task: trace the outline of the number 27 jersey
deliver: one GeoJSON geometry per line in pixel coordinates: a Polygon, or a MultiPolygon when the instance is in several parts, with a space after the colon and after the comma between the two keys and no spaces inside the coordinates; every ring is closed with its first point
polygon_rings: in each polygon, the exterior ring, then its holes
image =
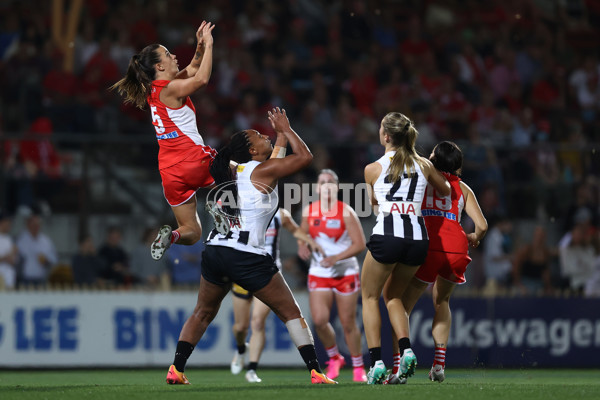
{"type": "Polygon", "coordinates": [[[377,161],[382,167],[380,174],[373,186],[373,191],[379,207],[376,224],[373,230],[373,235],[383,235],[416,240],[428,240],[427,230],[421,212],[421,206],[427,185],[427,181],[419,165],[415,162],[412,171],[404,171],[396,182],[392,182],[389,173],[389,168],[396,151],[389,151],[377,161]]]}

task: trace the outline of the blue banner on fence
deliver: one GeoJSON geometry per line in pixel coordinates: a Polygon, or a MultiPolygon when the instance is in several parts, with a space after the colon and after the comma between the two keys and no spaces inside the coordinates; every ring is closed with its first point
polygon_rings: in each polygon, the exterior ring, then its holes
{"type": "MultiPolygon", "coordinates": [[[[164,366],[171,362],[181,327],[194,306],[195,293],[34,293],[0,293],[0,367],[17,367],[130,366],[164,366]],[[168,308],[164,304],[178,304],[168,308]]],[[[452,367],[598,367],[600,358],[600,299],[564,298],[451,298],[453,320],[447,352],[447,366],[452,367]]],[[[190,365],[213,366],[227,366],[235,349],[232,334],[232,306],[229,296],[223,303],[219,314],[211,324],[190,360],[190,365]]],[[[283,323],[271,314],[266,325],[266,346],[260,361],[263,366],[302,366],[302,361],[283,323]]],[[[431,332],[433,308],[430,296],[422,296],[411,316],[411,342],[421,368],[428,369],[433,360],[434,348],[431,332]]],[[[387,366],[391,366],[391,327],[382,303],[382,353],[387,366]]],[[[349,353],[339,319],[332,317],[338,346],[349,362],[349,353]]],[[[308,293],[297,293],[297,300],[310,324],[308,293]]],[[[321,363],[327,362],[327,357],[313,329],[321,363]]],[[[363,334],[362,351],[368,362],[368,348],[363,334]]],[[[362,308],[359,300],[357,322],[362,328],[362,308]]]]}
{"type": "MultiPolygon", "coordinates": [[[[569,298],[456,298],[449,300],[453,317],[447,353],[447,365],[454,367],[484,366],[491,367],[598,367],[600,356],[600,299],[569,298]]],[[[410,316],[411,343],[421,366],[428,366],[433,362],[434,346],[431,329],[434,312],[431,298],[423,295],[410,316]]],[[[391,328],[385,307],[381,301],[382,319],[382,351],[385,364],[391,367],[391,328]]],[[[320,360],[327,360],[327,356],[322,353],[322,349],[319,345],[320,360]]],[[[365,345],[365,361],[368,361],[368,352],[365,345]]],[[[338,344],[342,339],[338,333],[338,344]]]]}

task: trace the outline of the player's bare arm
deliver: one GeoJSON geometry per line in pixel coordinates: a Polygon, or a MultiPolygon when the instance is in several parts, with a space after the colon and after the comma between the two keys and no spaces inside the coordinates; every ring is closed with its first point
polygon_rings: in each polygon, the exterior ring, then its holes
{"type": "Polygon", "coordinates": [[[203,31],[204,27],[208,24],[210,24],[203,20],[201,24],[196,33],[196,43],[197,41],[196,50],[194,56],[188,66],[175,75],[175,79],[186,79],[194,76],[200,67],[201,63],[205,50],[205,43],[203,39],[203,31]]]}
{"type": "Polygon", "coordinates": [[[320,262],[323,267],[330,267],[339,261],[344,260],[357,255],[366,248],[366,242],[363,230],[355,211],[348,205],[344,203],[344,221],[347,231],[352,243],[347,249],[336,255],[327,257],[320,262]]]}
{"type": "Polygon", "coordinates": [[[378,203],[375,196],[373,188],[374,184],[381,173],[381,164],[374,162],[366,166],[364,171],[365,179],[366,184],[370,203],[376,216],[378,213],[378,203]]]}
{"type": "Polygon", "coordinates": [[[475,195],[471,188],[465,183],[461,181],[460,184],[461,189],[465,198],[465,211],[469,217],[473,220],[475,227],[475,232],[467,234],[467,238],[471,247],[475,248],[479,246],[480,242],[486,234],[488,227],[487,221],[479,205],[475,195]]]}
{"type": "Polygon", "coordinates": [[[274,158],[266,160],[256,167],[252,175],[252,179],[260,185],[265,185],[274,188],[279,178],[288,176],[303,169],[309,165],[313,157],[308,147],[304,142],[291,127],[288,119],[285,110],[277,107],[268,112],[268,117],[274,130],[279,134],[284,134],[291,147],[293,153],[283,158],[274,158]]]}
{"type": "MultiPolygon", "coordinates": [[[[161,93],[161,101],[169,106],[175,102],[182,104],[186,97],[192,94],[201,88],[207,85],[211,76],[213,60],[213,47],[214,41],[212,35],[212,31],[215,27],[212,23],[208,22],[203,27],[201,31],[201,39],[204,52],[201,56],[199,65],[195,73],[184,79],[183,78],[173,79],[161,93]]],[[[191,70],[195,69],[192,65],[191,70]]],[[[195,56],[199,56],[197,52],[195,56]]]]}
{"type": "Polygon", "coordinates": [[[287,209],[280,209],[280,214],[282,222],[283,227],[291,233],[298,241],[302,241],[305,246],[308,246],[309,250],[316,252],[322,255],[325,255],[323,249],[305,232],[302,229],[293,219],[291,215],[287,209]]]}
{"type": "Polygon", "coordinates": [[[441,196],[448,196],[451,192],[451,188],[450,184],[444,176],[433,165],[430,160],[423,157],[420,158],[423,163],[423,172],[428,181],[441,196]]]}

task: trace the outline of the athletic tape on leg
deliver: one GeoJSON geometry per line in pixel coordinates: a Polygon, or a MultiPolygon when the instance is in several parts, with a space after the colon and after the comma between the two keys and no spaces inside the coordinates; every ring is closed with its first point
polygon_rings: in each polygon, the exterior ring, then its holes
{"type": "Polygon", "coordinates": [[[298,318],[289,321],[285,324],[292,340],[296,346],[298,348],[302,346],[314,344],[313,336],[309,328],[303,319],[304,318],[298,318]],[[304,327],[302,326],[304,321],[304,327]]]}

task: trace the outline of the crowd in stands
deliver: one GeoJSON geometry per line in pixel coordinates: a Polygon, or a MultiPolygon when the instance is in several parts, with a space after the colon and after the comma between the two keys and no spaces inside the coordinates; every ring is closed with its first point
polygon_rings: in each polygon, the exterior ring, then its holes
{"type": "Polygon", "coordinates": [[[68,259],[60,261],[53,239],[43,232],[43,216],[35,210],[25,217],[25,226],[16,236],[12,234],[11,228],[12,218],[4,213],[0,213],[0,290],[33,287],[57,286],[94,289],[126,288],[138,287],[153,290],[158,290],[195,285],[200,281],[200,267],[201,255],[204,248],[202,241],[192,246],[174,245],[163,259],[156,261],[151,258],[149,248],[157,233],[157,228],[145,228],[137,246],[131,249],[123,248],[121,227],[111,226],[107,229],[103,243],[97,246],[92,236],[86,233],[80,237],[78,251],[68,259]]]}
{"type": "MultiPolygon", "coordinates": [[[[131,56],[150,43],[161,42],[184,64],[194,56],[194,32],[203,19],[216,23],[213,73],[207,90],[194,95],[199,129],[207,143],[217,148],[234,131],[250,128],[272,135],[265,112],[273,106],[285,107],[293,126],[310,146],[315,156],[312,168],[295,180],[308,182],[321,167],[333,168],[344,182],[361,182],[364,165],[378,158],[377,123],[388,111],[400,111],[412,117],[420,133],[418,145],[424,155],[441,139],[459,143],[465,156],[463,179],[473,188],[491,225],[480,252],[480,276],[473,276],[480,287],[515,287],[524,294],[568,287],[579,292],[598,293],[599,276],[600,177],[598,147],[600,140],[600,64],[597,44],[600,38],[600,3],[592,0],[476,0],[338,1],[300,0],[277,2],[224,0],[219,2],[118,0],[86,0],[73,46],[74,59],[71,71],[64,68],[64,54],[52,40],[51,1],[6,1],[0,4],[0,156],[5,209],[12,213],[20,205],[31,206],[58,191],[62,184],[61,165],[65,160],[52,138],[52,133],[126,137],[153,136],[148,113],[123,104],[119,97],[106,89],[124,74],[131,56]],[[537,223],[531,235],[518,238],[513,226],[523,218],[537,223]],[[549,229],[557,233],[558,240],[544,235],[549,229]]],[[[80,251],[72,261],[73,275],[79,283],[106,282],[160,284],[165,267],[147,263],[142,249],[118,249],[117,229],[97,252],[89,236],[81,234],[80,251]]],[[[24,260],[23,281],[46,279],[55,259],[49,237],[37,244],[45,247],[43,255],[24,260]]],[[[17,256],[0,248],[0,271],[5,271],[17,256]]],[[[35,239],[35,220],[18,237],[16,244],[35,239]]],[[[195,279],[197,271],[172,272],[171,279],[195,279]]],[[[178,256],[181,266],[198,255],[191,253],[178,256]]],[[[5,285],[15,280],[4,273],[5,285]]]]}

